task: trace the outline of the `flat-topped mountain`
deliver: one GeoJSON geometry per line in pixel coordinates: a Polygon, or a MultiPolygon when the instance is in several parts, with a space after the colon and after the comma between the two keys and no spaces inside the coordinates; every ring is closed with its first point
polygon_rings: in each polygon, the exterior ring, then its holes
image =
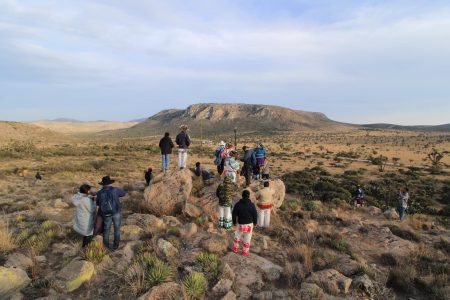
{"type": "Polygon", "coordinates": [[[200,136],[201,132],[205,135],[218,135],[232,131],[236,127],[241,133],[246,132],[268,133],[305,130],[310,129],[319,130],[348,126],[329,119],[322,113],[300,111],[277,106],[265,105],[241,104],[216,104],[207,103],[191,105],[185,110],[176,109],[164,110],[142,122],[130,128],[111,132],[112,133],[130,137],[139,136],[159,135],[167,131],[174,133],[178,131],[180,125],[185,124],[189,126],[193,136],[200,136]]]}

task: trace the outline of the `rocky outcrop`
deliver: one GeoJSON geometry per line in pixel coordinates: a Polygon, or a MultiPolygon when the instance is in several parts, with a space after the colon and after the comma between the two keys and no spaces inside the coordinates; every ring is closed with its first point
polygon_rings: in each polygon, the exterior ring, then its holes
{"type": "Polygon", "coordinates": [[[333,269],[323,270],[312,274],[304,281],[307,283],[313,283],[324,288],[327,293],[334,295],[336,295],[340,293],[347,294],[352,283],[352,279],[348,278],[337,271],[333,269]]]}
{"type": "Polygon", "coordinates": [[[24,270],[17,268],[8,268],[0,266],[0,299],[7,299],[20,290],[28,285],[31,281],[27,274],[24,270]]]}
{"type": "Polygon", "coordinates": [[[393,208],[388,210],[387,210],[382,214],[389,220],[397,220],[399,219],[399,215],[397,211],[395,211],[397,210],[393,208]]]}
{"type": "Polygon", "coordinates": [[[176,171],[166,176],[162,174],[157,176],[151,186],[145,189],[144,196],[144,203],[141,205],[152,213],[158,216],[167,215],[174,215],[181,212],[191,193],[193,185],[191,170],[185,169],[184,170],[176,171]]]}
{"type": "Polygon", "coordinates": [[[166,227],[165,223],[164,223],[163,219],[162,219],[150,214],[144,214],[134,213],[127,217],[125,224],[128,225],[136,225],[143,229],[145,233],[150,234],[150,233],[154,233],[165,229],[166,227]]]}
{"type": "Polygon", "coordinates": [[[71,292],[77,289],[85,282],[91,279],[94,273],[94,266],[91,262],[83,260],[74,259],[67,265],[56,275],[56,279],[55,284],[57,288],[62,292],[71,292]]]}
{"type": "Polygon", "coordinates": [[[21,253],[20,254],[19,252],[8,255],[7,259],[4,265],[6,267],[13,267],[23,269],[25,270],[33,266],[33,261],[28,257],[21,253]]]}
{"type": "Polygon", "coordinates": [[[158,240],[157,245],[157,252],[159,256],[164,258],[168,260],[173,260],[178,257],[179,253],[178,249],[173,246],[170,242],[162,238],[158,240]]]}

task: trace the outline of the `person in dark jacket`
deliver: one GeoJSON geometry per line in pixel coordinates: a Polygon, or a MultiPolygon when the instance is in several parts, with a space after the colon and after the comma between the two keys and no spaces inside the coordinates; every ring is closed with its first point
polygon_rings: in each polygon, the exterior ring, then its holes
{"type": "Polygon", "coordinates": [[[109,238],[109,234],[112,224],[114,224],[114,237],[113,250],[115,250],[119,247],[120,239],[120,229],[122,216],[121,215],[121,204],[119,200],[120,197],[124,197],[126,194],[123,190],[115,187],[109,186],[115,182],[115,180],[112,180],[109,176],[105,176],[99,184],[103,186],[101,190],[97,192],[97,202],[100,208],[100,213],[103,219],[103,242],[106,247],[110,249],[109,238]]]}
{"type": "Polygon", "coordinates": [[[165,174],[169,169],[170,163],[170,156],[172,153],[172,149],[174,148],[174,144],[171,138],[170,137],[170,133],[166,132],[164,136],[160,141],[159,144],[159,148],[161,149],[162,161],[162,169],[165,174]]]}
{"type": "Polygon", "coordinates": [[[151,167],[149,167],[144,173],[145,178],[147,186],[149,186],[151,181],[153,178],[153,176],[152,171],[153,171],[151,167]]]}
{"type": "Polygon", "coordinates": [[[250,193],[248,190],[244,190],[242,194],[242,199],[237,202],[233,209],[232,213],[232,217],[233,225],[237,225],[237,228],[235,232],[234,244],[232,249],[236,254],[240,248],[240,242],[242,238],[242,247],[243,245],[242,255],[248,255],[249,253],[252,234],[253,228],[257,223],[257,211],[255,205],[251,202],[250,197],[250,193]]]}
{"type": "Polygon", "coordinates": [[[189,149],[191,142],[188,132],[188,128],[187,125],[182,125],[181,127],[180,125],[181,132],[177,135],[176,139],[176,143],[179,147],[178,152],[178,164],[180,169],[182,169],[186,168],[187,161],[189,149]]]}
{"type": "Polygon", "coordinates": [[[196,167],[194,171],[194,172],[196,176],[201,176],[203,180],[203,181],[207,181],[213,178],[214,178],[214,174],[208,170],[206,168],[202,167],[200,162],[198,162],[196,163],[196,167]]]}
{"type": "Polygon", "coordinates": [[[247,187],[251,184],[251,180],[253,172],[253,168],[256,164],[256,157],[254,152],[253,149],[250,149],[246,146],[243,147],[244,154],[243,158],[241,160],[244,164],[242,170],[242,174],[245,178],[247,187]]]}

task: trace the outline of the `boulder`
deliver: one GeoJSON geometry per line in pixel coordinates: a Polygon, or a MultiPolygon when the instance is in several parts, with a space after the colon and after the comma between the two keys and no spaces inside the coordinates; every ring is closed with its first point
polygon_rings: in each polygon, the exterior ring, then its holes
{"type": "Polygon", "coordinates": [[[162,219],[150,214],[143,214],[135,213],[127,217],[125,224],[128,225],[136,225],[140,227],[144,230],[145,233],[154,233],[165,229],[166,225],[165,225],[163,220],[162,219]]]}
{"type": "Polygon", "coordinates": [[[158,300],[162,299],[169,300],[174,300],[183,299],[183,294],[181,286],[179,284],[172,282],[168,282],[154,287],[149,291],[145,294],[139,297],[138,300],[158,300]]]}
{"type": "Polygon", "coordinates": [[[163,216],[162,218],[165,225],[169,227],[177,227],[181,225],[181,223],[176,217],[172,216],[163,216]]]}
{"type": "Polygon", "coordinates": [[[230,279],[222,279],[217,282],[217,283],[213,288],[212,290],[214,294],[219,295],[224,295],[230,291],[232,287],[233,283],[230,279]]]}
{"type": "Polygon", "coordinates": [[[27,274],[24,270],[17,268],[8,268],[0,266],[0,299],[7,299],[12,296],[17,292],[28,285],[31,281],[27,274]]]}
{"type": "Polygon", "coordinates": [[[327,293],[335,295],[341,293],[347,294],[352,283],[352,279],[348,278],[337,271],[333,269],[327,269],[312,274],[307,278],[305,282],[309,283],[313,283],[324,288],[327,293]]]}
{"type": "Polygon", "coordinates": [[[399,215],[395,208],[390,209],[386,210],[383,214],[388,220],[397,220],[399,219],[399,215]]]}
{"type": "Polygon", "coordinates": [[[207,238],[207,239],[203,240],[201,245],[203,249],[211,253],[215,253],[220,254],[224,253],[227,249],[228,245],[228,243],[227,239],[226,239],[221,236],[217,234],[214,234],[207,238]]]}
{"type": "Polygon", "coordinates": [[[6,267],[13,267],[26,270],[27,269],[32,267],[33,265],[33,261],[28,257],[21,253],[17,252],[11,254],[7,256],[7,259],[4,265],[6,267]]]}
{"type": "Polygon", "coordinates": [[[202,209],[199,207],[195,205],[188,202],[187,202],[184,207],[184,209],[183,211],[185,215],[190,217],[192,218],[196,218],[200,217],[203,213],[202,209]]]}
{"type": "Polygon", "coordinates": [[[158,175],[155,179],[154,183],[145,189],[143,206],[151,212],[158,216],[167,215],[174,215],[181,212],[191,193],[193,185],[191,171],[187,169],[182,169],[184,170],[175,171],[166,176],[158,175]]]}
{"type": "Polygon", "coordinates": [[[56,282],[55,280],[56,288],[63,292],[71,292],[77,289],[85,282],[91,279],[94,273],[94,266],[91,262],[83,260],[74,259],[67,265],[61,270],[60,270],[56,276],[56,282]]]}
{"type": "Polygon", "coordinates": [[[121,239],[125,241],[134,241],[138,240],[143,236],[144,232],[144,230],[140,227],[136,225],[125,225],[121,227],[121,239]]]}
{"type": "Polygon", "coordinates": [[[301,284],[300,295],[300,299],[307,300],[312,300],[321,299],[324,297],[324,293],[322,289],[317,285],[313,283],[308,283],[304,282],[301,284]]]}
{"type": "Polygon", "coordinates": [[[223,298],[220,299],[222,300],[236,300],[236,295],[233,291],[229,291],[223,298]]]}
{"type": "Polygon", "coordinates": [[[160,238],[157,242],[157,254],[162,257],[163,257],[168,260],[172,260],[178,257],[179,253],[178,249],[173,246],[170,242],[164,239],[160,238]]]}
{"type": "Polygon", "coordinates": [[[360,276],[355,277],[352,283],[353,287],[359,289],[364,292],[368,295],[371,296],[373,292],[374,288],[374,285],[368,275],[365,274],[360,276]]]}
{"type": "Polygon", "coordinates": [[[380,215],[382,212],[383,211],[379,208],[374,206],[370,206],[366,208],[366,212],[371,215],[374,216],[380,215]]]}
{"type": "Polygon", "coordinates": [[[198,230],[198,228],[196,224],[194,223],[189,223],[185,225],[180,229],[180,234],[182,238],[189,238],[196,234],[198,230]]]}

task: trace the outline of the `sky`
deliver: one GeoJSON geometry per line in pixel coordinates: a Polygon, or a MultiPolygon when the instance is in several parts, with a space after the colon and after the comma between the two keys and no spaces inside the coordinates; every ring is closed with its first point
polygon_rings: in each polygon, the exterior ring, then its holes
{"type": "Polygon", "coordinates": [[[80,0],[30,1],[0,0],[0,120],[26,121],[66,117],[82,120],[128,120],[147,117],[167,108],[185,108],[190,104],[206,102],[272,104],[301,110],[322,112],[334,120],[361,124],[383,122],[409,125],[450,123],[450,1],[414,0],[397,1],[337,0],[163,0],[102,0],[80,0]]]}

